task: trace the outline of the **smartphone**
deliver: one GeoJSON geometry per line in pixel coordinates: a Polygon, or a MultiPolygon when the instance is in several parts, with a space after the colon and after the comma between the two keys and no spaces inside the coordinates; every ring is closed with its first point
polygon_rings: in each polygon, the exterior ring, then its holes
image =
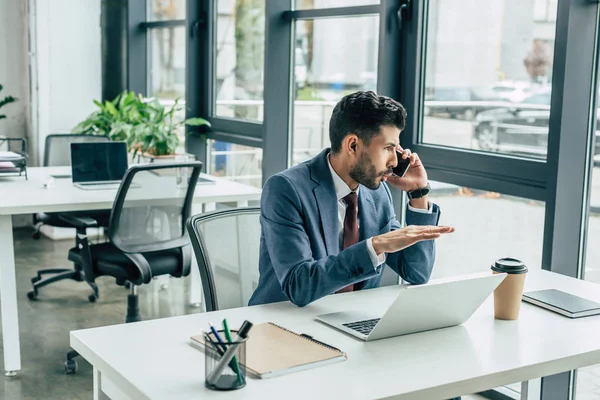
{"type": "Polygon", "coordinates": [[[398,165],[394,168],[392,170],[393,174],[397,176],[398,177],[404,177],[409,168],[410,164],[410,158],[403,159],[402,157],[402,153],[398,151],[396,151],[397,158],[398,162],[398,165]]]}

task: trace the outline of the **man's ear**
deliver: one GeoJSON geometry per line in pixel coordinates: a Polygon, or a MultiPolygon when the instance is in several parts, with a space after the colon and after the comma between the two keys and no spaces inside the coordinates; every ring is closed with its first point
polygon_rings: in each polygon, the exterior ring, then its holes
{"type": "Polygon", "coordinates": [[[357,152],[358,137],[354,134],[350,134],[345,138],[344,142],[345,142],[346,151],[351,154],[356,154],[357,152]]]}

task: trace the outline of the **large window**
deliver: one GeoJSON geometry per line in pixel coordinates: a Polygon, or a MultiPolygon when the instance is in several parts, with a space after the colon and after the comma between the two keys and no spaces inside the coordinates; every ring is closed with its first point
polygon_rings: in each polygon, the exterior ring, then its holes
{"type": "Polygon", "coordinates": [[[422,139],[424,143],[545,159],[547,150],[555,24],[557,9],[556,1],[543,0],[529,1],[518,0],[496,1],[468,1],[459,8],[454,0],[429,0],[427,23],[424,118],[422,139]]]}
{"type": "Polygon", "coordinates": [[[487,271],[496,259],[504,257],[513,257],[524,261],[529,269],[540,269],[541,265],[545,208],[543,203],[512,196],[466,188],[431,181],[432,189],[431,200],[440,206],[442,211],[440,224],[453,226],[457,231],[436,241],[437,251],[436,263],[433,273],[433,278],[487,271]]]}
{"type": "Polygon", "coordinates": [[[209,149],[208,153],[209,165],[209,173],[214,176],[223,177],[227,179],[261,188],[262,186],[262,149],[254,147],[245,146],[233,143],[213,140],[209,140],[209,149]]]}
{"type": "Polygon", "coordinates": [[[185,95],[185,64],[186,60],[185,35],[186,32],[185,27],[179,27],[157,28],[150,31],[148,37],[150,43],[149,50],[150,66],[148,95],[163,100],[183,99],[185,95]]]}
{"type": "Polygon", "coordinates": [[[379,16],[359,16],[361,17],[322,19],[297,21],[294,45],[294,67],[295,89],[292,163],[297,164],[316,155],[324,148],[330,146],[328,127],[333,108],[340,98],[357,90],[376,90],[377,80],[378,38],[379,16]]]}
{"type": "Polygon", "coordinates": [[[262,121],[263,115],[265,24],[264,14],[265,8],[265,0],[221,0],[215,3],[216,7],[215,40],[214,45],[215,62],[214,69],[214,116],[221,117],[254,121],[262,121]]]}

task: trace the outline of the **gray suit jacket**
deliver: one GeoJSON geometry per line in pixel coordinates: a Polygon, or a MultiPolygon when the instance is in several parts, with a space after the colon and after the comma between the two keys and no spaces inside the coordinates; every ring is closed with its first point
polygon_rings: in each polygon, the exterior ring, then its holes
{"type": "MultiPolygon", "coordinates": [[[[259,266],[260,276],[258,286],[248,304],[253,305],[289,300],[299,306],[304,306],[320,298],[333,293],[350,284],[357,283],[364,289],[379,287],[381,280],[382,266],[373,268],[366,243],[366,239],[401,227],[395,216],[387,184],[382,184],[376,191],[361,186],[359,192],[359,243],[341,251],[339,247],[338,205],[333,182],[327,162],[328,148],[314,158],[269,178],[264,186],[261,201],[261,233],[259,266]]],[[[414,284],[426,283],[429,279],[435,259],[435,241],[423,241],[401,251],[387,254],[386,264],[408,282],[414,284]]],[[[437,225],[440,213],[437,205],[433,205],[433,214],[418,213],[407,210],[406,222],[410,225],[437,225]]]]}

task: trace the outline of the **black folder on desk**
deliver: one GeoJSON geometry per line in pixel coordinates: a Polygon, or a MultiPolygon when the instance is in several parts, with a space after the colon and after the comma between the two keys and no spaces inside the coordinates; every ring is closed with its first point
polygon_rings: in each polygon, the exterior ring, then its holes
{"type": "Polygon", "coordinates": [[[544,290],[528,292],[523,294],[523,301],[539,306],[571,318],[576,318],[590,316],[600,314],[600,303],[595,302],[584,298],[555,289],[544,290]]]}

